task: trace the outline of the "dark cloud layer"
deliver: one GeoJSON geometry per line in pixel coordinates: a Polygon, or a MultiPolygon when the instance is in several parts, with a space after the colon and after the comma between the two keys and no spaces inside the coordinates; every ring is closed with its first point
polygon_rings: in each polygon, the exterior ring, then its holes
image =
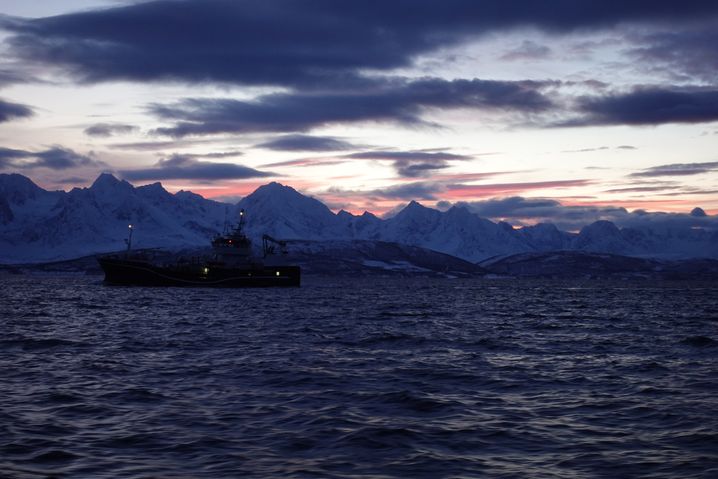
{"type": "Polygon", "coordinates": [[[671,31],[662,31],[641,35],[633,39],[639,44],[628,52],[642,67],[652,73],[660,73],[679,80],[692,82],[696,79],[701,79],[708,82],[718,82],[718,55],[716,55],[716,45],[718,45],[718,29],[713,26],[706,29],[682,29],[671,31]]]}
{"type": "Polygon", "coordinates": [[[0,66],[0,87],[6,86],[19,83],[25,83],[32,80],[28,76],[21,71],[22,69],[16,66],[12,67],[6,66],[0,66]]]}
{"type": "Polygon", "coordinates": [[[338,151],[346,150],[354,148],[353,144],[336,138],[304,135],[295,134],[297,135],[286,135],[255,145],[258,147],[278,151],[306,151],[315,152],[338,151]]]}
{"type": "Polygon", "coordinates": [[[4,148],[0,148],[0,167],[5,168],[31,169],[34,168],[47,168],[55,170],[61,170],[83,166],[104,166],[103,162],[93,159],[88,156],[77,153],[73,150],[56,146],[46,150],[35,152],[23,150],[4,148]]]}
{"type": "Polygon", "coordinates": [[[27,106],[20,104],[0,100],[0,123],[9,121],[15,119],[22,118],[26,118],[34,115],[32,109],[27,106]]]}
{"type": "Polygon", "coordinates": [[[633,173],[629,176],[635,177],[639,177],[688,176],[711,172],[714,171],[718,171],[718,162],[704,162],[702,163],[670,164],[666,165],[661,165],[645,169],[641,171],[633,173]]]}
{"type": "Polygon", "coordinates": [[[458,206],[463,206],[480,216],[495,219],[510,218],[513,222],[518,224],[525,223],[532,224],[537,222],[552,223],[562,230],[577,230],[586,225],[601,220],[610,220],[620,227],[630,227],[637,228],[659,224],[666,228],[704,227],[710,229],[718,229],[718,217],[714,216],[701,215],[693,212],[679,213],[651,213],[641,210],[630,212],[623,207],[580,205],[572,206],[564,205],[554,199],[540,199],[516,197],[471,202],[457,203],[458,206]]]}
{"type": "Polygon", "coordinates": [[[541,112],[551,107],[551,101],[540,92],[547,83],[530,81],[446,80],[434,78],[424,78],[412,81],[395,79],[375,82],[373,89],[351,93],[342,92],[322,93],[288,93],[264,95],[253,101],[243,101],[228,99],[187,99],[172,105],[151,104],[150,111],[161,119],[175,122],[175,126],[157,129],[156,133],[175,137],[210,134],[260,132],[283,132],[304,131],[331,124],[373,121],[390,121],[410,125],[425,125],[420,113],[426,108],[476,108],[520,112],[541,112]]]}
{"type": "Polygon", "coordinates": [[[248,167],[231,163],[217,163],[200,161],[180,155],[175,155],[167,159],[159,161],[154,167],[142,169],[124,170],[120,172],[121,176],[129,181],[160,180],[170,180],[174,179],[195,180],[243,179],[273,176],[272,173],[259,171],[248,167]]]}
{"type": "Polygon", "coordinates": [[[655,125],[667,123],[696,123],[718,121],[718,90],[710,89],[688,88],[654,87],[652,88],[640,88],[625,94],[611,94],[603,96],[582,97],[579,102],[578,109],[584,116],[560,124],[564,126],[622,125],[655,125]]]}
{"type": "Polygon", "coordinates": [[[411,183],[394,185],[379,189],[374,190],[368,193],[375,199],[422,200],[436,200],[438,194],[443,193],[446,189],[445,185],[435,182],[413,182],[411,183]]]}
{"type": "Polygon", "coordinates": [[[89,136],[105,138],[113,136],[132,133],[138,130],[137,126],[125,124],[107,123],[98,123],[84,129],[84,133],[89,136]]]}
{"type": "MultiPolygon", "coordinates": [[[[456,181],[461,180],[463,175],[448,175],[444,178],[427,181],[415,181],[407,183],[401,183],[378,189],[361,191],[347,191],[336,188],[330,188],[328,192],[340,196],[367,196],[374,200],[398,199],[407,200],[435,200],[443,194],[450,196],[463,196],[462,193],[470,192],[472,197],[479,196],[497,196],[501,194],[538,190],[550,188],[565,188],[575,186],[582,186],[588,184],[589,180],[558,180],[537,182],[496,183],[474,184],[467,184],[456,181]]],[[[486,177],[499,173],[486,173],[486,177]]]]}
{"type": "Polygon", "coordinates": [[[469,160],[473,158],[469,156],[454,154],[446,152],[410,151],[368,151],[346,155],[345,158],[356,159],[383,160],[390,160],[399,175],[403,177],[412,178],[424,177],[429,175],[435,171],[447,168],[451,165],[447,162],[455,160],[469,160]]]}
{"type": "Polygon", "coordinates": [[[688,0],[681,2],[665,0],[629,0],[621,2],[580,2],[564,0],[506,0],[502,2],[481,2],[473,0],[449,0],[439,3],[432,0],[366,0],[349,2],[330,0],[266,0],[253,2],[232,0],[159,0],[103,9],[28,20],[6,18],[1,25],[14,33],[9,42],[14,54],[26,60],[57,65],[69,69],[87,82],[125,79],[141,81],[173,79],[192,82],[219,81],[247,84],[310,85],[359,81],[356,72],[365,69],[389,69],[406,66],[420,54],[496,30],[527,26],[553,32],[609,27],[626,22],[676,24],[717,17],[718,4],[711,0],[688,0]]]}

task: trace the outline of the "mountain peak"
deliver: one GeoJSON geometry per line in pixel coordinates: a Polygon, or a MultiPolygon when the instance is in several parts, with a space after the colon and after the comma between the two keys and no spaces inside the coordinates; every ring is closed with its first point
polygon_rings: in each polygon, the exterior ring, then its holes
{"type": "Polygon", "coordinates": [[[699,207],[695,207],[690,213],[691,216],[694,217],[706,217],[707,215],[703,209],[699,207]]]}
{"type": "Polygon", "coordinates": [[[609,221],[605,220],[599,220],[586,226],[581,229],[581,235],[592,234],[600,234],[619,235],[620,231],[618,227],[613,223],[609,221]]]}
{"type": "Polygon", "coordinates": [[[244,198],[239,203],[240,207],[250,210],[262,209],[266,214],[271,212],[278,217],[287,214],[312,211],[316,214],[333,217],[335,215],[322,203],[313,197],[304,195],[293,188],[276,182],[271,182],[258,188],[252,193],[244,198]]]}
{"type": "Polygon", "coordinates": [[[23,175],[16,173],[11,173],[9,174],[0,174],[0,191],[6,190],[7,191],[11,190],[28,189],[32,190],[36,189],[40,189],[31,179],[23,175]]]}
{"type": "Polygon", "coordinates": [[[151,184],[141,186],[136,188],[139,193],[145,194],[150,196],[159,197],[171,196],[170,194],[163,186],[160,182],[156,182],[151,184]]]}
{"type": "Polygon", "coordinates": [[[274,193],[282,191],[298,193],[295,189],[290,186],[284,185],[278,182],[274,181],[261,186],[254,191],[256,192],[263,192],[274,193]]]}
{"type": "Polygon", "coordinates": [[[93,183],[90,188],[94,190],[99,189],[104,189],[110,187],[114,187],[121,182],[116,177],[109,173],[101,173],[93,183]]]}
{"type": "Polygon", "coordinates": [[[434,224],[443,215],[440,211],[426,207],[415,201],[411,201],[409,204],[393,217],[393,221],[397,222],[397,224],[403,224],[410,228],[416,228],[425,229],[430,224],[434,224]]]}
{"type": "Polygon", "coordinates": [[[8,202],[21,204],[29,199],[37,197],[41,193],[45,191],[38,186],[29,178],[16,173],[10,174],[0,174],[0,197],[4,197],[8,202]]]}
{"type": "Polygon", "coordinates": [[[412,199],[398,214],[408,214],[406,213],[413,214],[419,212],[423,212],[431,210],[431,208],[426,207],[420,203],[412,199]]]}
{"type": "Polygon", "coordinates": [[[395,216],[411,216],[423,214],[431,211],[435,211],[430,208],[426,207],[414,200],[412,200],[395,216]]]}

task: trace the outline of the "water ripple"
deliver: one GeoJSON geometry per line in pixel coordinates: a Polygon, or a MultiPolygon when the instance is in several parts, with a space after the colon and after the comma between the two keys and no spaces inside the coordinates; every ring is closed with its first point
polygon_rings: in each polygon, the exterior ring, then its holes
{"type": "Polygon", "coordinates": [[[308,279],[302,289],[234,290],[113,288],[104,286],[94,277],[0,277],[0,316],[3,328],[0,349],[0,477],[38,479],[52,477],[134,478],[297,477],[360,478],[514,477],[559,478],[633,477],[652,478],[718,478],[718,400],[718,338],[715,327],[716,284],[505,281],[407,279],[308,279]]]}

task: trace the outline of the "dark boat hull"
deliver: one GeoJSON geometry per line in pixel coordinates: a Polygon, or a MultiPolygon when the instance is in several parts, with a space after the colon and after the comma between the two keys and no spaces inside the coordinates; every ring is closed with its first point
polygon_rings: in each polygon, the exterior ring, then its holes
{"type": "Polygon", "coordinates": [[[195,264],[164,266],[155,265],[146,261],[112,257],[99,257],[98,261],[105,274],[105,282],[109,284],[122,285],[149,286],[221,287],[237,288],[246,287],[295,287],[300,285],[300,268],[296,266],[272,266],[229,268],[219,266],[200,264],[195,264]]]}

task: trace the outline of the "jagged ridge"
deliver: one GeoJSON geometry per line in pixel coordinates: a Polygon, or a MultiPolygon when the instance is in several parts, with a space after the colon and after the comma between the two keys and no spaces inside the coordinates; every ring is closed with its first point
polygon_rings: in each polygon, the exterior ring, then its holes
{"type": "Polygon", "coordinates": [[[69,192],[44,190],[22,175],[0,175],[0,263],[23,263],[69,259],[95,253],[123,249],[129,223],[135,224],[135,246],[175,248],[207,245],[210,237],[223,229],[224,221],[236,219],[237,208],[247,209],[247,232],[255,239],[266,233],[276,237],[293,240],[371,240],[419,246],[474,262],[509,256],[517,253],[571,250],[651,257],[718,257],[718,233],[702,229],[680,228],[618,228],[608,221],[600,221],[584,227],[579,233],[563,232],[548,223],[517,229],[506,223],[495,223],[457,206],[442,212],[412,202],[392,218],[382,220],[371,214],[353,215],[344,211],[335,214],[319,201],[278,183],[264,185],[235,205],[211,201],[189,192],[168,193],[159,183],[136,187],[109,174],[100,175],[90,188],[76,188],[69,192]]]}

